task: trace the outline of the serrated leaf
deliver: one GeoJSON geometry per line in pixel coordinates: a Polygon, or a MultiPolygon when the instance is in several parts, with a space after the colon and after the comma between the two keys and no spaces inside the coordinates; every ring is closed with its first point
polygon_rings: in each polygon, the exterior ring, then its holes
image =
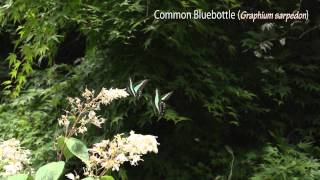
{"type": "Polygon", "coordinates": [[[13,82],[10,80],[6,80],[8,81],[5,81],[1,84],[4,85],[9,85],[13,82]]]}
{"type": "Polygon", "coordinates": [[[23,66],[23,67],[22,71],[28,74],[32,71],[32,69],[31,64],[27,63],[26,62],[23,66]]]}
{"type": "Polygon", "coordinates": [[[17,70],[13,70],[8,74],[12,77],[10,78],[16,78],[17,76],[17,70]]]}
{"type": "Polygon", "coordinates": [[[9,61],[9,67],[10,67],[14,64],[16,63],[17,59],[17,58],[16,54],[12,53],[10,53],[8,57],[7,56],[6,60],[9,61]]]}

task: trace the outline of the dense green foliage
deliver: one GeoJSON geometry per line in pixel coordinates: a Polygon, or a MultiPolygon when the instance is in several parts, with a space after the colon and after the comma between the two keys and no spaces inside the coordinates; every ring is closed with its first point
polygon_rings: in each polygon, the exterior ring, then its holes
{"type": "Polygon", "coordinates": [[[289,12],[299,9],[299,1],[263,1],[251,2],[236,0],[192,0],[155,2],[147,0],[124,1],[78,0],[67,1],[51,0],[6,0],[0,2],[0,59],[0,79],[3,83],[0,100],[0,138],[5,139],[15,137],[22,140],[25,146],[35,151],[34,164],[38,166],[55,158],[50,149],[58,131],[56,119],[61,115],[66,105],[65,97],[78,95],[85,87],[98,90],[103,87],[126,87],[128,77],[138,80],[146,78],[151,80],[142,99],[138,104],[133,98],[128,102],[121,102],[114,104],[110,108],[101,110],[101,114],[108,117],[108,122],[102,130],[93,129],[88,133],[95,134],[84,140],[90,142],[96,137],[108,137],[117,132],[133,130],[159,135],[160,146],[159,155],[149,157],[137,168],[120,171],[119,177],[131,179],[228,179],[231,173],[232,179],[318,179],[320,172],[319,159],[320,81],[319,25],[317,15],[312,13],[312,22],[277,22],[269,25],[265,20],[256,22],[188,20],[181,21],[169,20],[154,21],[153,13],[156,9],[182,11],[192,10],[196,8],[207,10],[248,9],[289,12]],[[174,89],[174,94],[168,102],[169,107],[163,119],[158,120],[152,106],[152,90],[159,86],[162,93],[174,89]],[[232,156],[224,146],[229,146],[233,151],[235,162],[231,167],[232,156]],[[300,148],[300,144],[310,144],[307,148],[300,148]]]}
{"type": "Polygon", "coordinates": [[[307,156],[304,152],[298,151],[291,147],[282,147],[282,153],[277,147],[273,147],[267,146],[263,155],[263,159],[258,170],[258,172],[253,175],[252,180],[269,179],[272,177],[274,179],[316,179],[320,178],[319,169],[319,162],[307,156]]]}

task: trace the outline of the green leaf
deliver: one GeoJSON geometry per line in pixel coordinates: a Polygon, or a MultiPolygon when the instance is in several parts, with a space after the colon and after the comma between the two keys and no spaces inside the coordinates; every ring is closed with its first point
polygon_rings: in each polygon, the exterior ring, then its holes
{"type": "Polygon", "coordinates": [[[102,180],[113,180],[115,179],[111,176],[103,176],[99,179],[102,180]]]}
{"type": "Polygon", "coordinates": [[[228,153],[233,154],[233,149],[232,151],[231,147],[227,146],[225,146],[225,150],[226,149],[228,153]]]}
{"type": "Polygon", "coordinates": [[[67,146],[65,142],[65,138],[61,136],[57,139],[57,143],[60,150],[63,150],[63,154],[66,159],[67,160],[68,160],[74,156],[73,153],[71,153],[67,146]]]}
{"type": "Polygon", "coordinates": [[[191,119],[187,117],[181,116],[175,111],[171,109],[167,109],[164,116],[166,120],[171,121],[175,122],[173,123],[178,123],[182,121],[190,121],[191,119]]]}
{"type": "Polygon", "coordinates": [[[31,64],[29,63],[25,63],[23,66],[22,71],[27,73],[27,74],[31,72],[32,70],[31,64]]]}
{"type": "Polygon", "coordinates": [[[17,62],[17,58],[16,54],[12,53],[10,53],[8,57],[7,56],[6,60],[9,61],[9,67],[11,67],[17,62]]]}
{"type": "Polygon", "coordinates": [[[81,180],[96,180],[92,177],[87,177],[83,179],[81,180]]]}
{"type": "Polygon", "coordinates": [[[8,81],[5,81],[1,84],[4,85],[9,85],[13,82],[10,80],[6,80],[8,81]]]}
{"type": "Polygon", "coordinates": [[[10,78],[16,78],[17,76],[17,70],[13,70],[8,74],[12,77],[10,78]]]}
{"type": "Polygon", "coordinates": [[[58,180],[59,178],[63,172],[65,164],[65,162],[61,161],[57,162],[53,162],[45,165],[39,168],[35,176],[35,180],[58,180]]]}
{"type": "Polygon", "coordinates": [[[27,174],[16,174],[18,175],[14,175],[7,178],[7,180],[31,180],[32,178],[27,174]]]}
{"type": "Polygon", "coordinates": [[[75,138],[69,138],[65,140],[67,147],[71,153],[80,159],[85,163],[88,163],[89,159],[88,149],[85,144],[81,141],[75,138]]]}

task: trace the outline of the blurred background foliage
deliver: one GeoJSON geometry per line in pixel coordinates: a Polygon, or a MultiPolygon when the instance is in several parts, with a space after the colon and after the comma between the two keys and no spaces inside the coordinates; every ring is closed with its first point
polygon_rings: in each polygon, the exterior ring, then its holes
{"type": "MultiPolygon", "coordinates": [[[[159,154],[149,156],[140,166],[123,169],[117,175],[119,179],[166,179],[170,180],[203,179],[319,179],[320,171],[319,157],[320,97],[320,66],[319,2],[314,0],[288,1],[262,0],[258,1],[224,0],[213,1],[205,0],[185,0],[161,1],[139,0],[128,1],[75,0],[66,1],[54,0],[2,0],[0,4],[0,79],[2,83],[0,102],[0,139],[16,137],[35,152],[33,159],[35,168],[55,158],[52,150],[54,141],[59,131],[56,120],[66,107],[65,98],[69,96],[78,96],[84,88],[99,90],[103,87],[125,87],[129,76],[138,81],[145,78],[151,79],[143,96],[137,103],[134,99],[119,102],[101,110],[101,115],[108,117],[108,123],[101,129],[92,128],[86,140],[91,143],[119,132],[133,130],[137,132],[157,135],[161,144],[159,154]],[[276,12],[290,12],[308,9],[311,15],[310,21],[273,22],[259,21],[255,22],[211,20],[155,20],[152,13],[158,9],[168,11],[191,11],[195,9],[223,11],[240,9],[251,11],[260,10],[276,12]],[[163,119],[158,120],[151,103],[155,87],[159,87],[162,93],[173,90],[175,95],[168,102],[169,106],[163,119]]],[[[75,167],[81,166],[74,162],[75,167]]]]}

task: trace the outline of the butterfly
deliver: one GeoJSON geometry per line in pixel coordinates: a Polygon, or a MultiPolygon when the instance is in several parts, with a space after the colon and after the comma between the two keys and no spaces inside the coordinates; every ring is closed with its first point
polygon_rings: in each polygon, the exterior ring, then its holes
{"type": "Polygon", "coordinates": [[[148,82],[150,80],[146,79],[139,82],[135,85],[134,86],[131,78],[129,78],[129,84],[127,86],[126,91],[131,95],[138,98],[140,97],[144,88],[148,82]]]}
{"type": "Polygon", "coordinates": [[[172,91],[166,94],[161,97],[160,98],[159,91],[157,88],[155,91],[155,95],[154,104],[159,115],[161,117],[163,116],[165,111],[166,105],[165,101],[166,101],[170,98],[173,93],[172,91]]]}

